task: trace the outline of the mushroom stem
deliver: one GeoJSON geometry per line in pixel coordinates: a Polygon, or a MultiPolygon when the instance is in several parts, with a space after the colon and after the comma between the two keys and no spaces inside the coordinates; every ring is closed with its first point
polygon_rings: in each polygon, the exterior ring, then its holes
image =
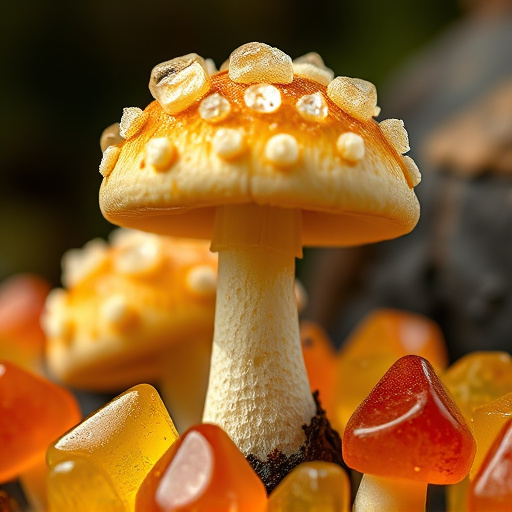
{"type": "Polygon", "coordinates": [[[219,250],[219,265],[215,328],[209,384],[203,421],[218,424],[226,431],[245,455],[252,454],[264,462],[276,448],[287,456],[297,452],[306,440],[302,426],[310,423],[316,412],[316,406],[310,390],[300,344],[298,316],[294,290],[295,256],[300,253],[300,213],[295,210],[251,205],[225,206],[218,212],[212,250],[219,250]]]}
{"type": "Polygon", "coordinates": [[[397,479],[367,474],[365,474],[362,479],[353,506],[353,512],[425,512],[426,500],[427,483],[401,479],[397,479]]]}

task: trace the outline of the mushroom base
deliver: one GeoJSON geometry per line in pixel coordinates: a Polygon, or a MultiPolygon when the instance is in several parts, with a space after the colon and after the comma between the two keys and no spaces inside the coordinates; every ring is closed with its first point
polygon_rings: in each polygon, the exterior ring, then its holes
{"type": "Polygon", "coordinates": [[[277,449],[268,454],[266,461],[262,461],[253,454],[249,454],[246,458],[265,485],[268,495],[272,492],[279,483],[297,466],[303,462],[314,461],[323,461],[335,463],[347,469],[342,457],[341,439],[337,431],[332,428],[325,412],[321,407],[318,397],[318,390],[312,394],[317,407],[316,413],[309,424],[302,426],[306,436],[306,441],[297,452],[287,456],[277,449]]]}

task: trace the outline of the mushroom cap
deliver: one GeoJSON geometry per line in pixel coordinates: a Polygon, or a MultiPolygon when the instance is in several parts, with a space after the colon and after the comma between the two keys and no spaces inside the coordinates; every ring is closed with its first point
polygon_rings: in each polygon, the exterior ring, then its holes
{"type": "MultiPolygon", "coordinates": [[[[154,101],[144,110],[131,111],[132,129],[124,129],[130,135],[120,144],[106,148],[100,169],[104,177],[100,192],[100,206],[104,216],[114,224],[168,235],[212,238],[216,206],[230,204],[255,204],[300,209],[302,213],[302,244],[311,246],[334,245],[354,245],[393,238],[411,231],[419,219],[419,205],[413,189],[420,176],[412,160],[400,154],[408,149],[405,130],[399,120],[386,120],[381,126],[371,117],[375,111],[376,94],[374,86],[361,80],[338,77],[326,86],[315,80],[315,74],[294,74],[290,63],[290,73],[267,73],[256,66],[257,72],[247,72],[247,63],[239,64],[235,50],[231,57],[229,70],[208,77],[209,87],[198,89],[197,98],[186,102],[179,111],[174,105],[170,114],[165,101],[154,101]]],[[[289,65],[281,57],[276,67],[289,65]]]]}
{"type": "Polygon", "coordinates": [[[83,249],[70,251],[64,255],[62,280],[67,289],[56,289],[50,292],[43,317],[43,325],[47,335],[46,358],[50,372],[66,384],[83,389],[102,391],[116,391],[142,381],[155,381],[159,376],[163,352],[171,353],[173,345],[179,343],[208,343],[213,335],[217,266],[217,259],[204,241],[168,238],[135,231],[116,230],[110,245],[102,240],[92,240],[83,249]]]}

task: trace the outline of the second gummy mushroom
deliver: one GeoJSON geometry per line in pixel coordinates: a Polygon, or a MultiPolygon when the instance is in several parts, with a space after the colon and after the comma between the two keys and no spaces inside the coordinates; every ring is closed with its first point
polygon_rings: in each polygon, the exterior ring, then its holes
{"type": "Polygon", "coordinates": [[[105,217],[115,224],[164,234],[212,238],[212,249],[220,254],[214,340],[208,392],[203,419],[222,426],[263,477],[269,491],[284,475],[274,474],[273,462],[298,463],[305,459],[341,460],[333,432],[317,442],[316,448],[304,447],[311,430],[326,432],[325,425],[312,428],[317,412],[302,358],[294,290],[295,257],[301,257],[302,245],[323,246],[356,245],[394,238],[410,231],[419,219],[419,206],[413,189],[420,177],[413,160],[401,155],[409,149],[403,122],[394,119],[376,123],[376,88],[367,81],[334,76],[315,53],[294,61],[280,50],[261,43],[249,43],[233,51],[224,71],[211,74],[204,60],[194,53],[165,62],[153,68],[149,85],[155,100],[143,111],[135,107],[125,109],[120,125],[121,138],[105,149],[99,172],[104,176],[100,192],[100,206],[105,217]]]}

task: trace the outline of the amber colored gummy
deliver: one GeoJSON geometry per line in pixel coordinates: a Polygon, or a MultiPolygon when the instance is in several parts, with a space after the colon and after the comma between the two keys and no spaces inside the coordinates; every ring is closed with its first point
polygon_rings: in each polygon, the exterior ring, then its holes
{"type": "Polygon", "coordinates": [[[136,496],[135,512],[263,512],[267,510],[267,496],[263,484],[243,455],[220,427],[208,424],[202,424],[191,428],[164,454],[144,480],[136,496]]]}
{"type": "Polygon", "coordinates": [[[461,413],[427,360],[418,356],[410,355],[399,359],[388,371],[354,413],[347,425],[343,441],[343,457],[348,466],[360,472],[386,477],[406,479],[437,484],[455,483],[463,479],[468,473],[475,454],[475,442],[461,413]]]}
{"type": "Polygon", "coordinates": [[[0,483],[13,479],[34,464],[45,452],[48,445],[74,425],[78,423],[81,417],[78,405],[71,393],[55,384],[6,361],[0,361],[0,483]]]}
{"type": "Polygon", "coordinates": [[[319,400],[322,407],[326,412],[329,417],[332,406],[334,389],[336,354],[333,345],[324,330],[315,323],[304,321],[300,323],[300,336],[303,356],[310,384],[311,391],[319,391],[319,400]]]}
{"type": "Polygon", "coordinates": [[[446,366],[448,361],[445,340],[437,324],[423,316],[403,311],[388,309],[379,309],[366,316],[349,337],[339,354],[335,370],[334,413],[331,420],[336,428],[342,431],[355,410],[395,361],[401,357],[412,354],[424,357],[430,362],[436,371],[442,371],[446,366]]]}
{"type": "Polygon", "coordinates": [[[512,509],[512,419],[505,424],[496,440],[491,447],[481,467],[473,481],[471,483],[469,497],[469,512],[510,512],[512,509]]]}
{"type": "Polygon", "coordinates": [[[442,376],[442,380],[456,401],[468,423],[472,420],[473,413],[476,408],[494,400],[512,391],[512,358],[507,352],[491,351],[478,351],[469,354],[457,360],[454,364],[450,366],[442,376]]]}
{"type": "Polygon", "coordinates": [[[268,512],[288,512],[292,511],[309,512],[349,512],[351,508],[351,498],[350,481],[346,472],[338,465],[326,462],[307,462],[299,465],[283,479],[269,497],[268,512]]]}

